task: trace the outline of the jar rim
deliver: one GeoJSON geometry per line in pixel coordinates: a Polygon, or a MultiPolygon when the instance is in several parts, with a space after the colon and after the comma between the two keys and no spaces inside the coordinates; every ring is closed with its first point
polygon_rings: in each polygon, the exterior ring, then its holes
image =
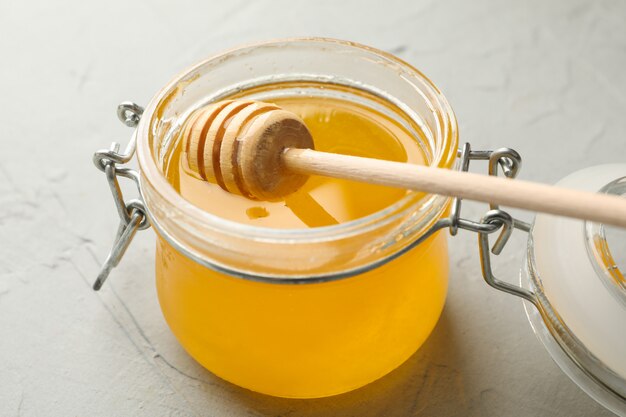
{"type": "MultiPolygon", "coordinates": [[[[174,189],[158,166],[154,152],[149,142],[150,129],[160,103],[169,99],[180,83],[191,82],[189,74],[210,63],[223,61],[229,57],[259,48],[277,46],[288,43],[318,44],[332,44],[364,51],[382,59],[381,64],[392,66],[405,74],[411,75],[420,80],[436,100],[437,110],[444,121],[438,121],[441,136],[443,140],[442,148],[447,150],[437,154],[430,163],[431,166],[451,167],[457,155],[458,129],[456,118],[448,102],[441,92],[426,76],[409,64],[387,52],[353,42],[321,37],[306,37],[270,40],[252,43],[232,48],[203,60],[181,72],[163,87],[150,101],[137,128],[137,153],[140,166],[142,183],[148,182],[155,191],[187,215],[211,228],[218,229],[223,233],[234,235],[245,235],[256,240],[276,242],[288,242],[296,240],[321,241],[332,239],[338,234],[346,236],[362,233],[417,211],[442,214],[450,198],[428,193],[418,198],[410,193],[395,203],[367,216],[335,225],[311,228],[281,229],[243,224],[217,216],[204,210],[185,199],[174,189]]],[[[148,203],[148,211],[150,215],[150,208],[148,203]]]]}

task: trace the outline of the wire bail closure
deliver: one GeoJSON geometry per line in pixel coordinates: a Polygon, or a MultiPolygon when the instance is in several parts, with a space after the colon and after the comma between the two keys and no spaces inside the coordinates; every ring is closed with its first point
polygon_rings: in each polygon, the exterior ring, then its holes
{"type": "MultiPolygon", "coordinates": [[[[486,283],[496,289],[526,299],[538,307],[538,300],[534,293],[516,285],[501,280],[495,277],[491,265],[492,254],[498,256],[506,245],[514,229],[518,229],[528,233],[532,225],[515,218],[495,204],[490,204],[490,208],[478,223],[460,218],[461,199],[457,197],[452,204],[450,220],[450,234],[455,236],[459,227],[477,233],[482,275],[486,283]],[[499,236],[490,250],[489,235],[501,229],[499,236]]],[[[487,160],[489,175],[497,176],[499,166],[507,178],[514,179],[519,172],[522,162],[521,155],[511,148],[501,148],[494,151],[472,151],[469,143],[465,143],[459,151],[459,170],[468,172],[470,161],[475,160],[487,160]]]]}
{"type": "MultiPolygon", "coordinates": [[[[320,276],[310,282],[323,282],[331,278],[346,277],[365,272],[383,265],[410,250],[441,229],[447,228],[453,237],[462,229],[477,233],[482,275],[487,284],[499,290],[525,299],[538,306],[537,298],[534,293],[518,286],[502,281],[495,277],[491,265],[491,256],[500,254],[507,243],[514,229],[530,232],[530,224],[514,218],[496,205],[491,204],[490,209],[479,222],[462,218],[461,213],[462,198],[457,197],[453,199],[449,217],[438,221],[420,237],[396,253],[372,264],[343,273],[336,274],[332,277],[320,276]],[[501,231],[492,248],[490,250],[489,235],[501,231]]],[[[120,220],[113,246],[104,263],[93,286],[96,291],[100,289],[110,274],[113,268],[117,266],[138,230],[150,228],[147,209],[141,198],[125,201],[117,178],[121,177],[133,180],[141,196],[140,175],[136,170],[120,166],[130,162],[134,155],[136,144],[136,131],[125,150],[120,154],[120,143],[113,142],[110,149],[94,152],[93,161],[97,168],[105,173],[120,220]]],[[[492,151],[472,150],[470,143],[465,143],[458,151],[458,170],[468,171],[471,160],[481,160],[488,161],[488,174],[497,176],[499,167],[507,178],[514,179],[518,174],[522,161],[521,157],[514,149],[502,148],[492,151]]],[[[141,106],[131,102],[122,102],[117,109],[118,119],[127,126],[134,128],[138,125],[144,110],[141,106]]],[[[205,264],[210,268],[239,277],[262,281],[267,280],[263,277],[252,276],[234,271],[228,271],[214,265],[205,264]]],[[[298,279],[283,281],[289,283],[298,279]]]]}
{"type": "MultiPolygon", "coordinates": [[[[98,150],[93,157],[93,161],[97,168],[105,173],[120,220],[113,246],[106,259],[93,285],[93,289],[97,291],[101,288],[113,268],[117,266],[138,230],[143,230],[151,227],[144,202],[140,199],[125,200],[117,177],[123,177],[133,180],[140,194],[139,173],[132,169],[118,166],[129,162],[135,154],[136,134],[133,135],[123,154],[119,152],[120,144],[113,141],[109,150],[98,150]]],[[[118,106],[117,113],[119,119],[127,126],[135,128],[138,124],[143,113],[143,108],[133,102],[123,102],[118,106]]]]}

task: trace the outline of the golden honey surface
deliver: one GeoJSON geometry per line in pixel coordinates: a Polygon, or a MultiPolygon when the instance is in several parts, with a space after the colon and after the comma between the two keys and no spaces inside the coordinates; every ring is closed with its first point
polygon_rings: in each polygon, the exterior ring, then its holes
{"type": "MultiPolygon", "coordinates": [[[[166,171],[167,177],[181,195],[196,205],[222,218],[256,226],[280,228],[302,228],[327,226],[357,219],[383,209],[405,196],[407,192],[401,189],[312,175],[301,189],[282,200],[274,202],[256,201],[222,190],[217,184],[203,180],[190,170],[179,145],[174,151],[166,171]]],[[[379,113],[351,102],[328,98],[294,97],[275,99],[271,102],[301,117],[313,136],[316,150],[419,164],[423,164],[425,159],[418,144],[402,126],[379,113]]]]}

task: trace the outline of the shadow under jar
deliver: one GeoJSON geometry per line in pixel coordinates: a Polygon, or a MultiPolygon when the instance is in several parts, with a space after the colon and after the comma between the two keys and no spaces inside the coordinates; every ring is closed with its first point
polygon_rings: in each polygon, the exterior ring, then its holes
{"type": "Polygon", "coordinates": [[[368,384],[399,366],[423,344],[438,320],[445,301],[448,278],[448,256],[445,229],[414,245],[448,210],[450,198],[415,192],[312,177],[293,200],[260,203],[224,193],[218,186],[189,177],[181,157],[180,128],[195,110],[209,103],[230,98],[271,101],[300,114],[312,131],[316,149],[452,168],[457,154],[457,125],[451,108],[436,87],[417,70],[389,54],[359,45],[327,39],[295,39],[269,42],[236,49],[204,61],[180,75],[156,95],[146,108],[136,133],[142,192],[153,227],[157,230],[156,275],[158,296],[167,323],[187,352],[206,368],[227,381],[255,391],[280,397],[313,398],[342,393],[368,384]]]}

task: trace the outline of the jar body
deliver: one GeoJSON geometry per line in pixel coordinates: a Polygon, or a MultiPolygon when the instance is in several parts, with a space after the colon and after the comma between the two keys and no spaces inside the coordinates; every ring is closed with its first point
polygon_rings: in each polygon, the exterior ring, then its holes
{"type": "Polygon", "coordinates": [[[393,370],[417,350],[435,326],[444,304],[448,278],[447,232],[428,233],[447,214],[450,198],[413,192],[378,212],[337,225],[304,229],[273,229],[244,225],[211,214],[182,197],[167,180],[163,169],[170,163],[182,123],[192,112],[207,103],[233,97],[263,100],[269,97],[309,96],[336,98],[375,110],[404,128],[424,153],[424,163],[442,168],[453,168],[457,151],[456,120],[444,97],[424,76],[400,60],[382,52],[345,42],[323,39],[304,39],[270,42],[238,49],[200,63],[171,82],[148,104],[137,130],[137,153],[142,174],[141,190],[152,224],[159,236],[156,255],[156,284],[163,313],[174,334],[189,353],[208,370],[233,383],[266,394],[285,397],[310,398],[334,395],[362,386],[393,370]]]}
{"type": "Polygon", "coordinates": [[[229,382],[265,394],[284,397],[309,398],[334,395],[360,387],[388,373],[409,358],[424,342],[436,324],[444,305],[448,280],[448,256],[445,232],[438,232],[414,249],[383,266],[353,277],[329,282],[299,285],[256,282],[229,276],[209,269],[187,258],[162,239],[158,240],[156,258],[156,282],[160,304],[168,324],[185,349],[202,365],[229,382]]]}

